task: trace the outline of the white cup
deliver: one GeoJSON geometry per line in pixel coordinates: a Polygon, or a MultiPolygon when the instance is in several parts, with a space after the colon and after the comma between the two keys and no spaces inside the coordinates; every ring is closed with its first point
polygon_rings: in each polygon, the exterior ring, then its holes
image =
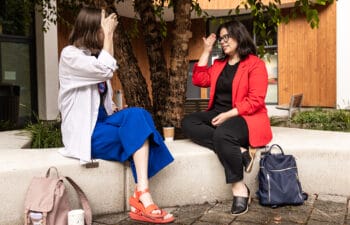
{"type": "Polygon", "coordinates": [[[84,225],[84,210],[80,209],[74,209],[76,210],[72,210],[68,212],[68,225],[84,225]]]}
{"type": "Polygon", "coordinates": [[[174,127],[163,127],[163,133],[165,141],[172,141],[174,140],[174,136],[175,132],[174,127]]]}

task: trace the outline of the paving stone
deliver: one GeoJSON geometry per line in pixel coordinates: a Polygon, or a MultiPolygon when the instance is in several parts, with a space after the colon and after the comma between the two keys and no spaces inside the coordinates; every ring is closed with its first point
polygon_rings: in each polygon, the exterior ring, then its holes
{"type": "Polygon", "coordinates": [[[335,224],[344,224],[345,214],[346,216],[347,211],[347,207],[346,203],[340,203],[328,201],[317,200],[314,205],[314,208],[311,214],[310,218],[310,222],[313,221],[321,221],[326,223],[335,224]]]}
{"type": "Polygon", "coordinates": [[[320,194],[319,196],[318,194],[317,200],[324,201],[328,201],[332,202],[341,203],[347,204],[348,200],[347,197],[343,196],[332,195],[320,194]]]}
{"type": "MultiPolygon", "coordinates": [[[[260,206],[257,199],[253,199],[252,203],[249,207],[249,212],[240,216],[233,216],[230,212],[232,201],[227,201],[194,205],[182,206],[164,209],[174,215],[176,219],[171,225],[254,225],[341,225],[350,225],[350,216],[347,208],[349,203],[345,198],[324,195],[320,199],[315,196],[309,196],[309,198],[302,206],[286,206],[273,209],[269,207],[260,206]]],[[[130,219],[127,212],[123,213],[94,217],[94,221],[93,225],[143,225],[151,223],[136,222],[130,219]]]]}
{"type": "Polygon", "coordinates": [[[261,224],[268,224],[275,213],[275,209],[273,209],[270,207],[261,206],[259,203],[257,199],[253,199],[252,203],[249,207],[249,211],[245,214],[237,217],[234,222],[243,223],[247,223],[256,224],[254,223],[261,224]]]}
{"type": "Polygon", "coordinates": [[[219,202],[212,207],[212,208],[207,211],[211,213],[219,212],[223,212],[229,214],[231,209],[232,203],[232,201],[222,201],[224,202],[219,202]]]}
{"type": "MultiPolygon", "coordinates": [[[[208,222],[198,221],[191,224],[192,225],[213,225],[213,223],[212,222],[208,222]]],[[[226,225],[228,224],[215,223],[215,224],[226,225]]]]}
{"type": "Polygon", "coordinates": [[[328,221],[329,222],[315,220],[311,220],[306,224],[309,225],[336,225],[332,222],[330,222],[328,221]]]}
{"type": "Polygon", "coordinates": [[[312,211],[312,205],[306,204],[298,206],[286,206],[274,209],[274,211],[268,217],[274,221],[280,221],[284,222],[287,221],[295,223],[303,224],[307,222],[309,216],[312,211]]]}
{"type": "Polygon", "coordinates": [[[173,212],[173,213],[176,218],[177,219],[173,222],[176,224],[191,224],[198,220],[201,216],[211,208],[214,206],[208,203],[206,204],[200,205],[196,205],[184,206],[177,208],[179,209],[173,212]]]}
{"type": "Polygon", "coordinates": [[[267,224],[270,225],[297,225],[300,224],[298,225],[303,224],[305,223],[299,223],[288,221],[274,221],[267,224]]]}
{"type": "Polygon", "coordinates": [[[257,211],[249,210],[249,212],[243,215],[239,216],[234,220],[235,222],[244,223],[256,223],[267,224],[269,221],[269,213],[262,211],[257,211]]]}
{"type": "Polygon", "coordinates": [[[231,225],[257,225],[262,223],[255,223],[249,222],[239,221],[235,221],[230,224],[231,225]]]}
{"type": "Polygon", "coordinates": [[[109,224],[115,224],[119,222],[128,218],[128,214],[126,213],[117,213],[119,214],[115,214],[103,215],[97,216],[93,218],[93,221],[98,224],[99,223],[111,225],[109,224]]]}
{"type": "Polygon", "coordinates": [[[211,224],[229,224],[233,221],[235,217],[229,213],[225,212],[215,212],[211,211],[213,212],[208,212],[204,214],[200,219],[199,217],[199,221],[204,222],[208,222],[211,224]]]}

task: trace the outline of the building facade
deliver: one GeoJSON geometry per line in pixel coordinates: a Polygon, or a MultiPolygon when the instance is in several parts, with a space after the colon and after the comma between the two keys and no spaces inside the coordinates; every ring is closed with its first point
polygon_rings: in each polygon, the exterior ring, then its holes
{"type": "MultiPolygon", "coordinates": [[[[320,8],[320,23],[318,29],[311,29],[304,18],[298,18],[287,24],[281,24],[278,29],[275,42],[270,46],[266,46],[270,51],[270,60],[266,60],[269,73],[269,89],[266,103],[279,104],[288,102],[291,95],[300,92],[304,94],[303,106],[313,106],[337,108],[345,108],[350,106],[350,69],[345,62],[350,56],[350,44],[347,40],[350,34],[350,29],[345,23],[350,20],[350,1],[344,0],[339,0],[328,6],[320,8]]],[[[12,18],[8,15],[11,5],[5,5],[6,2],[14,2],[18,0],[1,2],[0,33],[0,67],[1,75],[0,84],[20,85],[20,118],[30,117],[33,111],[37,113],[40,119],[49,120],[55,120],[59,114],[57,106],[58,83],[58,67],[59,53],[67,43],[69,29],[61,25],[51,25],[47,33],[41,30],[42,19],[38,13],[34,14],[31,26],[33,29],[11,23],[15,18],[21,16],[15,14],[12,18]]],[[[193,37],[190,42],[189,58],[191,66],[201,55],[202,37],[216,30],[215,22],[194,18],[192,22],[192,29],[193,37]]],[[[240,1],[216,0],[207,1],[203,0],[201,7],[213,15],[222,17],[240,1]]],[[[141,39],[133,39],[132,44],[142,72],[148,82],[150,82],[146,50],[141,39]]],[[[132,23],[132,18],[134,13],[130,14],[132,7],[131,1],[126,1],[126,6],[122,6],[119,12],[125,23],[132,23]]],[[[207,98],[208,89],[198,89],[188,84],[188,98],[207,98]]],[[[285,0],[282,5],[286,10],[293,5],[293,1],[285,0]]],[[[249,18],[244,15],[244,10],[242,10],[242,20],[249,29],[249,18]]],[[[120,86],[119,81],[116,77],[113,84],[117,90],[120,86]]],[[[165,47],[165,56],[169,58],[170,50],[165,47]]],[[[19,24],[24,23],[25,18],[17,18],[19,24]]],[[[165,46],[172,40],[170,34],[164,45],[165,46]]],[[[171,13],[166,15],[171,21],[171,13]]],[[[216,57],[214,50],[213,59],[216,57]]]]}

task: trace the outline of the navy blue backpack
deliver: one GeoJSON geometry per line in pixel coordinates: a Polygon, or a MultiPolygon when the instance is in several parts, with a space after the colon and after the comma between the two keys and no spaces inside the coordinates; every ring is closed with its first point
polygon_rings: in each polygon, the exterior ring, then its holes
{"type": "Polygon", "coordinates": [[[257,195],[259,199],[259,203],[264,206],[269,206],[273,208],[286,205],[300,205],[304,203],[308,196],[302,190],[298,175],[297,165],[295,159],[292,155],[285,155],[281,147],[277,144],[273,144],[266,152],[261,154],[260,167],[258,175],[259,184],[259,188],[257,192],[257,195]],[[272,148],[278,148],[281,153],[271,153],[272,148]]]}

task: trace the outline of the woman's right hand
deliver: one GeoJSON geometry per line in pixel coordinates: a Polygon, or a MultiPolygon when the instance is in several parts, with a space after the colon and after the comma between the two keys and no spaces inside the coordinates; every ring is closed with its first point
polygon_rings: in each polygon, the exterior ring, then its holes
{"type": "Polygon", "coordinates": [[[208,63],[210,55],[212,51],[214,45],[216,41],[216,35],[213,33],[211,33],[207,38],[203,37],[203,46],[204,48],[202,53],[200,57],[198,62],[198,66],[206,66],[208,63]]]}
{"type": "Polygon", "coordinates": [[[213,33],[211,33],[207,38],[203,37],[202,40],[203,38],[204,51],[209,52],[211,52],[216,41],[216,35],[213,33]]]}
{"type": "Polygon", "coordinates": [[[117,15],[114,13],[110,14],[107,18],[106,15],[105,17],[106,13],[104,9],[102,9],[101,14],[101,26],[105,36],[105,38],[112,37],[113,37],[113,35],[114,31],[118,24],[117,15]]]}

